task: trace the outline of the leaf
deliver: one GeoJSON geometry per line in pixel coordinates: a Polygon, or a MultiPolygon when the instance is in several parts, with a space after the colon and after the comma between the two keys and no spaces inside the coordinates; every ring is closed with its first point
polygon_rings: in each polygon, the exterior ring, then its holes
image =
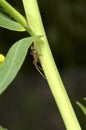
{"type": "Polygon", "coordinates": [[[76,104],[77,102],[77,104],[80,108],[86,117],[86,107],[77,101],[76,104]]]}
{"type": "Polygon", "coordinates": [[[0,130],[6,130],[8,129],[4,128],[0,125],[0,130]]]}
{"type": "Polygon", "coordinates": [[[33,41],[39,37],[41,36],[31,36],[33,37],[25,38],[23,39],[18,41],[12,46],[8,52],[5,60],[3,64],[0,68],[0,94],[2,93],[13,80],[17,74],[23,63],[27,53],[28,49],[33,41]]]}
{"type": "Polygon", "coordinates": [[[25,31],[25,27],[24,29],[23,26],[17,22],[13,21],[9,16],[4,13],[3,14],[1,10],[0,13],[0,27],[2,27],[10,30],[17,31],[25,31]]]}
{"type": "Polygon", "coordinates": [[[83,99],[86,101],[86,98],[83,99]]]}

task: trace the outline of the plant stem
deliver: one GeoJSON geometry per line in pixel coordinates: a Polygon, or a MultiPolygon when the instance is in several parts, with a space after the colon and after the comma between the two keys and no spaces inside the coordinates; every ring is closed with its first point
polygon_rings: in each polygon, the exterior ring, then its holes
{"type": "Polygon", "coordinates": [[[23,0],[23,2],[27,18],[27,21],[26,20],[21,14],[17,11],[8,3],[4,0],[0,0],[0,6],[2,6],[7,12],[9,14],[25,28],[26,28],[27,32],[28,32],[32,35],[41,35],[45,36],[35,42],[35,46],[37,50],[41,64],[43,68],[45,74],[50,87],[50,88],[55,100],[61,114],[64,122],[67,129],[68,130],[81,130],[81,128],[79,124],[73,109],[69,99],[67,93],[65,89],[62,81],[60,77],[59,73],[57,69],[51,52],[46,35],[44,29],[40,15],[38,7],[37,2],[36,0],[23,0]],[[28,24],[27,22],[28,21],[28,24]]]}
{"type": "Polygon", "coordinates": [[[6,12],[11,16],[24,27],[27,31],[28,32],[31,34],[33,34],[33,31],[29,28],[26,20],[24,16],[23,16],[14,8],[5,0],[0,0],[0,6],[4,9],[5,9],[6,12]]]}
{"type": "Polygon", "coordinates": [[[73,109],[69,99],[66,91],[63,84],[58,71],[57,69],[52,55],[50,49],[46,36],[41,19],[38,7],[37,1],[35,0],[23,0],[23,2],[27,18],[29,25],[32,30],[34,30],[35,34],[38,35],[44,35],[44,37],[40,39],[42,40],[36,41],[35,46],[37,50],[41,64],[43,68],[45,74],[51,90],[54,97],[57,105],[62,116],[64,122],[67,129],[68,130],[81,130],[81,128],[79,124],[73,109]]]}

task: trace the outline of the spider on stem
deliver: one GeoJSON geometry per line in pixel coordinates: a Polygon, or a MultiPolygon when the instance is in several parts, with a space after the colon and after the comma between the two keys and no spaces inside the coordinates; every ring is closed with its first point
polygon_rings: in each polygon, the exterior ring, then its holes
{"type": "Polygon", "coordinates": [[[35,67],[41,75],[42,77],[46,79],[46,78],[42,72],[41,73],[42,68],[38,66],[38,62],[40,62],[39,59],[39,57],[35,48],[34,47],[34,43],[32,43],[31,48],[31,52],[30,53],[33,57],[34,61],[33,59],[33,63],[35,67]]]}

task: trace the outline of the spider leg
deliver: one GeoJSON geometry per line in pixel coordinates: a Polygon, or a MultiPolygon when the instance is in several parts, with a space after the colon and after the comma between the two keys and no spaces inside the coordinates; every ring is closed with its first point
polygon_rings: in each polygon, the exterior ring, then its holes
{"type": "Polygon", "coordinates": [[[35,64],[33,60],[33,65],[34,63],[35,67],[39,73],[40,73],[42,77],[46,79],[45,75],[41,72],[42,68],[37,65],[36,62],[35,64]],[[41,70],[39,69],[41,68],[41,70]]]}
{"type": "Polygon", "coordinates": [[[33,43],[31,46],[31,50],[30,54],[32,55],[34,60],[33,63],[38,72],[40,73],[42,77],[46,79],[46,78],[42,72],[41,73],[42,68],[38,66],[38,63],[37,65],[38,61],[40,63],[38,55],[36,49],[35,50],[33,43]]]}

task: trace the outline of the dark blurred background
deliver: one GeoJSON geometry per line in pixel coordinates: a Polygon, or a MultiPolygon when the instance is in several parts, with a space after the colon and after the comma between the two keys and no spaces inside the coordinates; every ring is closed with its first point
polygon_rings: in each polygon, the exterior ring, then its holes
{"type": "MultiPolygon", "coordinates": [[[[49,0],[38,0],[39,5],[44,25],[50,45],[56,64],[58,68],[66,89],[78,118],[78,119],[83,130],[86,130],[86,118],[76,104],[76,101],[81,101],[85,106],[86,104],[83,100],[83,97],[86,97],[86,1],[84,0],[53,0],[53,2],[49,0]]],[[[52,95],[46,80],[42,78],[42,77],[37,71],[34,66],[32,62],[33,60],[32,56],[30,54],[30,50],[29,50],[25,61],[20,71],[15,79],[5,92],[0,96],[0,124],[6,127],[10,130],[35,130],[65,130],[65,127],[52,95]]],[[[13,43],[22,38],[27,36],[29,35],[25,32],[19,33],[21,32],[14,32],[4,29],[0,28],[0,53],[6,54],[8,50],[12,45],[13,43]]],[[[19,11],[23,14],[24,14],[22,3],[22,0],[6,0],[10,3],[19,11]]]]}

